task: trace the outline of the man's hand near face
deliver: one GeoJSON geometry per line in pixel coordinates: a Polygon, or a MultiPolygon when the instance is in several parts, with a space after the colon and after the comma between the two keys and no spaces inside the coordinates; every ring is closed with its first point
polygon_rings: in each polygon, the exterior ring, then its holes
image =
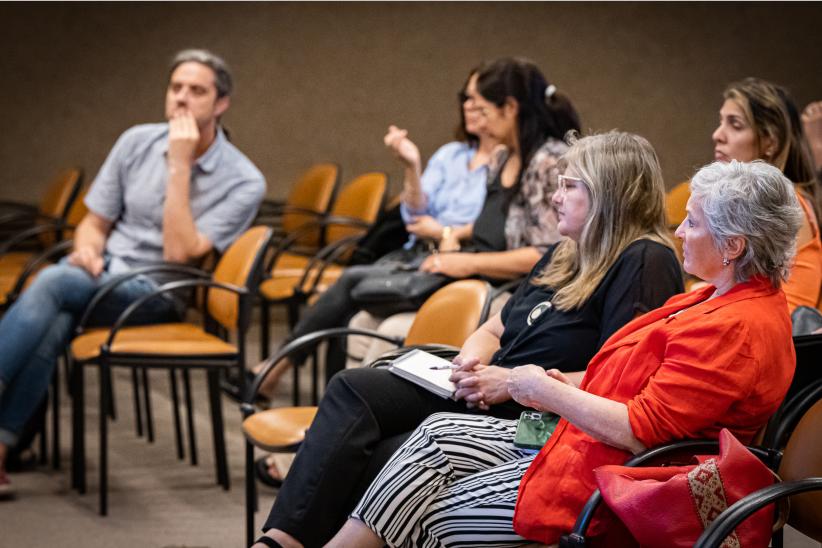
{"type": "MultiPolygon", "coordinates": [[[[184,108],[178,108],[173,114],[169,122],[169,138],[167,158],[170,175],[178,170],[190,170],[195,160],[195,153],[200,136],[195,118],[189,110],[184,108]]],[[[174,178],[175,181],[180,180],[188,183],[189,178],[174,178]]]]}
{"type": "Polygon", "coordinates": [[[167,160],[168,174],[163,222],[164,259],[171,262],[184,263],[203,255],[211,249],[212,244],[204,235],[197,231],[190,207],[190,183],[192,168],[198,153],[198,146],[200,142],[200,133],[195,118],[189,109],[182,107],[175,109],[169,121],[169,130],[167,160]]]}

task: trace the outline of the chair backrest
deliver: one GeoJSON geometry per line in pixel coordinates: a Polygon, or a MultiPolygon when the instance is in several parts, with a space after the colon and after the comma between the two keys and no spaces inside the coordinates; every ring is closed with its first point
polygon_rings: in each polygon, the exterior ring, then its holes
{"type": "MultiPolygon", "coordinates": [[[[811,477],[822,477],[822,398],[808,409],[793,431],[785,448],[779,469],[779,474],[784,481],[796,480],[811,477]]],[[[822,492],[816,491],[790,497],[791,507],[788,522],[794,528],[818,541],[822,541],[822,492]]]]}
{"type": "MultiPolygon", "coordinates": [[[[372,172],[360,175],[353,180],[340,191],[331,210],[331,215],[358,219],[370,225],[374,222],[382,206],[387,185],[387,175],[379,172],[372,172]]],[[[327,243],[332,243],[351,235],[365,232],[365,229],[348,226],[334,225],[328,225],[326,235],[327,243]]]]}
{"type": "MultiPolygon", "coordinates": [[[[286,206],[310,210],[322,215],[327,212],[334,196],[339,179],[339,166],[332,163],[321,163],[313,166],[304,172],[292,188],[286,200],[286,206]]],[[[285,211],[282,216],[281,222],[283,230],[287,233],[292,233],[296,231],[306,223],[316,220],[316,216],[303,213],[285,211]]],[[[320,234],[312,232],[298,239],[299,245],[318,246],[320,239],[320,234]]]]}
{"type": "Polygon", "coordinates": [[[489,284],[480,280],[459,280],[440,289],[427,299],[418,312],[406,338],[404,344],[408,346],[422,344],[445,344],[460,347],[471,333],[477,329],[489,291],[489,284]]]}
{"type": "MultiPolygon", "coordinates": [[[[59,236],[63,239],[68,239],[73,238],[74,230],[88,211],[88,209],[84,202],[84,198],[87,192],[85,189],[81,189],[72,203],[66,214],[65,219],[66,227],[59,236]]],[[[43,248],[47,248],[57,243],[57,234],[51,231],[41,233],[38,237],[43,248]]]]}
{"type": "MultiPolygon", "coordinates": [[[[689,180],[676,185],[666,194],[665,203],[666,216],[669,229],[673,233],[686,217],[686,205],[690,195],[689,180]]],[[[675,251],[681,263],[683,259],[683,254],[682,243],[679,238],[674,237],[675,251]]]]}
{"type": "MultiPolygon", "coordinates": [[[[220,259],[213,273],[213,280],[219,282],[246,288],[252,290],[257,282],[261,267],[262,258],[272,235],[272,229],[262,226],[256,226],[249,229],[238,238],[226,251],[220,259]]],[[[210,315],[225,328],[231,330],[236,328],[240,319],[239,299],[237,295],[229,291],[213,288],[208,291],[207,308],[210,315]]]]}
{"type": "Polygon", "coordinates": [[[665,202],[666,217],[669,227],[674,229],[682,223],[686,216],[686,205],[690,195],[689,181],[685,181],[676,185],[666,193],[665,202]]]}
{"type": "Polygon", "coordinates": [[[83,173],[81,169],[77,168],[68,168],[61,171],[51,182],[39,205],[39,211],[44,215],[55,218],[65,218],[70,208],[77,197],[79,191],[82,184],[83,173]]]}

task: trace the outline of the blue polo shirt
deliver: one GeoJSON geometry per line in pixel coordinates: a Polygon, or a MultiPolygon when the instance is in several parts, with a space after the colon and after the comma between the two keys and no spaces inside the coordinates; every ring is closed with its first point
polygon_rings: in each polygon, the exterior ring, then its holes
{"type": "MultiPolygon", "coordinates": [[[[168,123],[139,125],[129,129],[120,136],[103,165],[85,199],[85,203],[91,211],[114,223],[106,243],[107,269],[112,274],[126,272],[134,268],[163,261],[163,238],[162,227],[167,178],[168,123]]],[[[248,158],[226,139],[222,130],[218,129],[216,138],[207,151],[195,161],[191,177],[190,206],[197,230],[206,236],[218,251],[224,251],[252,222],[266,189],[264,177],[248,158]]]]}

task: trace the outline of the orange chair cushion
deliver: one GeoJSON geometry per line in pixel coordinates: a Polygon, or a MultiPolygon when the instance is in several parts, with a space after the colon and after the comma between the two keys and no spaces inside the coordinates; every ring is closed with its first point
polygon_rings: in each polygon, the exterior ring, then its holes
{"type": "Polygon", "coordinates": [[[303,441],[305,433],[312,423],[317,412],[317,407],[303,406],[305,407],[285,407],[267,410],[256,413],[244,420],[242,425],[243,431],[248,440],[256,446],[271,452],[282,451],[293,447],[303,441]]]}
{"type": "Polygon", "coordinates": [[[35,254],[28,252],[9,252],[0,257],[0,273],[4,273],[13,269],[19,271],[35,254]]]}
{"type": "MultiPolygon", "coordinates": [[[[136,353],[154,355],[226,355],[235,354],[239,351],[236,346],[204,331],[197,326],[186,323],[167,323],[163,324],[129,327],[123,328],[115,338],[111,349],[112,353],[136,353]]],[[[108,339],[109,329],[99,328],[87,331],[72,341],[71,347],[74,357],[78,360],[90,360],[99,356],[101,345],[108,339]]]]}
{"type": "MultiPolygon", "coordinates": [[[[306,257],[289,253],[283,253],[277,260],[271,271],[271,277],[263,281],[259,287],[260,294],[269,301],[283,300],[293,296],[295,286],[299,283],[310,260],[306,257]]],[[[334,283],[341,276],[344,269],[337,265],[329,265],[324,271],[318,286],[324,289],[334,283]]],[[[309,282],[313,280],[314,272],[306,278],[309,282]]]]}

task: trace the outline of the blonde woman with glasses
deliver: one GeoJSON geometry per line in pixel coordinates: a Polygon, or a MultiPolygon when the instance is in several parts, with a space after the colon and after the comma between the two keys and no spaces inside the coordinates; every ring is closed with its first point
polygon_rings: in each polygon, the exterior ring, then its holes
{"type": "MultiPolygon", "coordinates": [[[[443,399],[380,368],[349,369],[333,377],[264,528],[268,534],[258,541],[258,546],[320,546],[330,539],[395,448],[431,414],[446,411],[464,416],[482,414],[501,419],[515,419],[528,408],[513,400],[507,382],[513,368],[526,363],[538,364],[541,371],[582,372],[591,357],[613,333],[635,317],[657,307],[682,289],[682,276],[667,231],[663,205],[664,187],[656,153],[646,140],[635,135],[615,132],[577,140],[563,157],[564,171],[552,200],[558,217],[557,231],[565,237],[559,244],[552,245],[501,311],[470,336],[454,361],[455,400],[443,399]]],[[[470,451],[465,455],[466,463],[474,459],[470,451]]],[[[493,428],[485,434],[494,439],[493,428]]]]}

